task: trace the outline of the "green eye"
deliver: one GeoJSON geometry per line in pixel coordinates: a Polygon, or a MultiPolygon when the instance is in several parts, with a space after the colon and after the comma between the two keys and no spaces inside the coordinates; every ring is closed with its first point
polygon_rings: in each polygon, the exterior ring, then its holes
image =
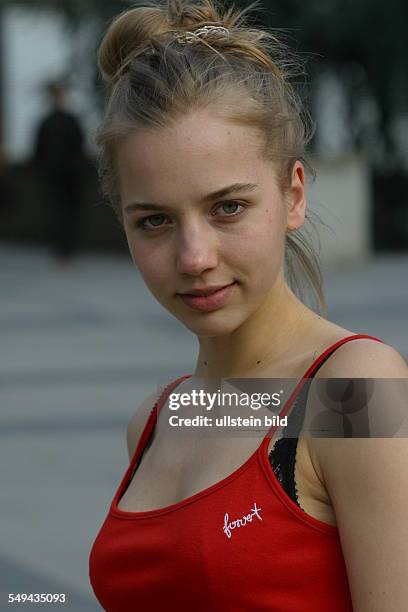
{"type": "Polygon", "coordinates": [[[150,223],[154,226],[158,226],[161,225],[160,220],[164,218],[164,215],[162,215],[158,214],[160,215],[155,215],[150,217],[149,219],[150,223]],[[159,223],[154,222],[154,220],[159,220],[159,223]]]}
{"type": "MultiPolygon", "coordinates": [[[[237,217],[243,213],[245,209],[245,205],[235,201],[226,201],[218,204],[211,215],[223,218],[225,219],[237,217]],[[219,209],[223,210],[224,215],[218,213],[219,209]],[[241,210],[237,209],[241,208],[241,210]]],[[[150,215],[141,219],[136,222],[136,227],[146,232],[150,231],[152,232],[156,229],[163,227],[166,225],[165,221],[167,217],[166,215],[158,213],[159,214],[150,215]]]]}
{"type": "Polygon", "coordinates": [[[227,201],[221,203],[217,206],[215,210],[223,209],[224,215],[226,217],[234,217],[240,215],[244,211],[245,207],[244,205],[238,202],[234,201],[227,201]],[[242,210],[237,210],[240,206],[242,210]]]}
{"type": "Polygon", "coordinates": [[[143,218],[138,221],[137,222],[137,227],[147,230],[152,229],[152,227],[160,227],[163,225],[160,221],[164,219],[165,219],[165,215],[161,214],[157,214],[155,215],[151,215],[147,217],[143,218]],[[151,225],[152,226],[146,225],[146,224],[147,220],[151,225]]]}
{"type": "Polygon", "coordinates": [[[232,202],[228,202],[221,205],[224,210],[224,212],[230,213],[234,213],[239,205],[238,203],[232,202]],[[233,210],[230,209],[232,208],[233,210]]]}

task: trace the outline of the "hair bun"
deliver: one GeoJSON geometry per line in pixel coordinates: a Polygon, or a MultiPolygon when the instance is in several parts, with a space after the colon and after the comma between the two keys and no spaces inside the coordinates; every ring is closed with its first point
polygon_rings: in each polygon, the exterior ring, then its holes
{"type": "Polygon", "coordinates": [[[169,22],[181,30],[202,26],[206,24],[217,23],[224,21],[224,16],[228,19],[232,9],[228,10],[226,15],[223,16],[223,8],[217,6],[217,0],[194,2],[194,0],[167,0],[167,9],[169,22]]]}
{"type": "Polygon", "coordinates": [[[162,9],[155,7],[136,7],[120,14],[111,24],[106,33],[99,49],[98,58],[99,67],[104,79],[113,84],[129,58],[140,50],[145,49],[150,39],[160,33],[166,30],[166,19],[162,9]]]}
{"type": "Polygon", "coordinates": [[[224,14],[222,9],[217,7],[216,0],[202,0],[198,3],[191,0],[166,0],[165,4],[158,4],[157,0],[142,0],[148,6],[139,6],[122,12],[110,25],[99,48],[98,58],[99,68],[105,80],[111,83],[116,81],[130,58],[144,51],[149,45],[149,41],[161,34],[176,30],[182,32],[196,29],[209,24],[219,24],[227,28],[235,23],[236,18],[231,8],[224,14]]]}

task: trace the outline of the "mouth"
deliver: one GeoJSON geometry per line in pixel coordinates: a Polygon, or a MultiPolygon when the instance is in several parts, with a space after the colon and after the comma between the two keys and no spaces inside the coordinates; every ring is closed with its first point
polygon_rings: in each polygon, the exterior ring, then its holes
{"type": "Polygon", "coordinates": [[[237,281],[235,281],[227,285],[222,285],[192,290],[188,293],[181,293],[177,294],[187,306],[196,311],[207,312],[217,310],[224,306],[233,292],[237,281]]]}
{"type": "Polygon", "coordinates": [[[233,283],[229,283],[229,284],[220,285],[216,285],[200,288],[196,288],[186,292],[183,292],[181,295],[207,296],[212,294],[228,286],[233,283]]]}

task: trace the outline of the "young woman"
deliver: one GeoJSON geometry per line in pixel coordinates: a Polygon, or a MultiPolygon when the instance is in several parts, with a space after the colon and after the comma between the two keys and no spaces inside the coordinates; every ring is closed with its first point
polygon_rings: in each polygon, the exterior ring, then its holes
{"type": "Polygon", "coordinates": [[[221,10],[209,0],[199,4],[169,0],[167,4],[151,4],[124,12],[112,23],[100,48],[100,67],[111,88],[106,115],[98,137],[103,183],[126,233],[132,259],[154,297],[198,337],[199,351],[194,371],[172,382],[161,394],[152,394],[137,410],[128,427],[129,464],[90,554],[90,579],[97,598],[106,611],[161,610],[315,612],[339,611],[372,612],[405,612],[408,608],[408,539],[406,513],[408,498],[408,446],[404,439],[364,439],[284,438],[275,426],[262,438],[229,436],[180,439],[165,435],[158,425],[172,391],[190,391],[196,378],[282,378],[299,380],[281,413],[287,413],[300,396],[305,380],[321,378],[407,378],[408,366],[398,352],[379,339],[347,330],[326,319],[316,256],[300,232],[308,216],[306,211],[304,150],[308,139],[307,116],[289,81],[297,62],[272,33],[248,26],[243,19],[245,11],[221,10]],[[301,271],[319,299],[320,316],[300,299],[301,271]]]}

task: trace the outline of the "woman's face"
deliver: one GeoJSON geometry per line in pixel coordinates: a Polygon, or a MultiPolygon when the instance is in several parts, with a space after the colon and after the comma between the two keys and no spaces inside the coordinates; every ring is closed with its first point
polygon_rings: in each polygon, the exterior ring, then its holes
{"type": "Polygon", "coordinates": [[[122,141],[117,152],[120,191],[126,235],[132,258],[150,291],[165,308],[197,335],[210,337],[230,333],[239,327],[266,302],[276,282],[283,263],[285,231],[288,226],[292,229],[303,224],[305,207],[303,165],[296,161],[291,186],[284,198],[278,187],[274,166],[261,157],[259,134],[254,128],[231,123],[206,109],[187,115],[168,128],[137,130],[122,141]],[[195,289],[232,285],[207,298],[182,296],[195,289]]]}

